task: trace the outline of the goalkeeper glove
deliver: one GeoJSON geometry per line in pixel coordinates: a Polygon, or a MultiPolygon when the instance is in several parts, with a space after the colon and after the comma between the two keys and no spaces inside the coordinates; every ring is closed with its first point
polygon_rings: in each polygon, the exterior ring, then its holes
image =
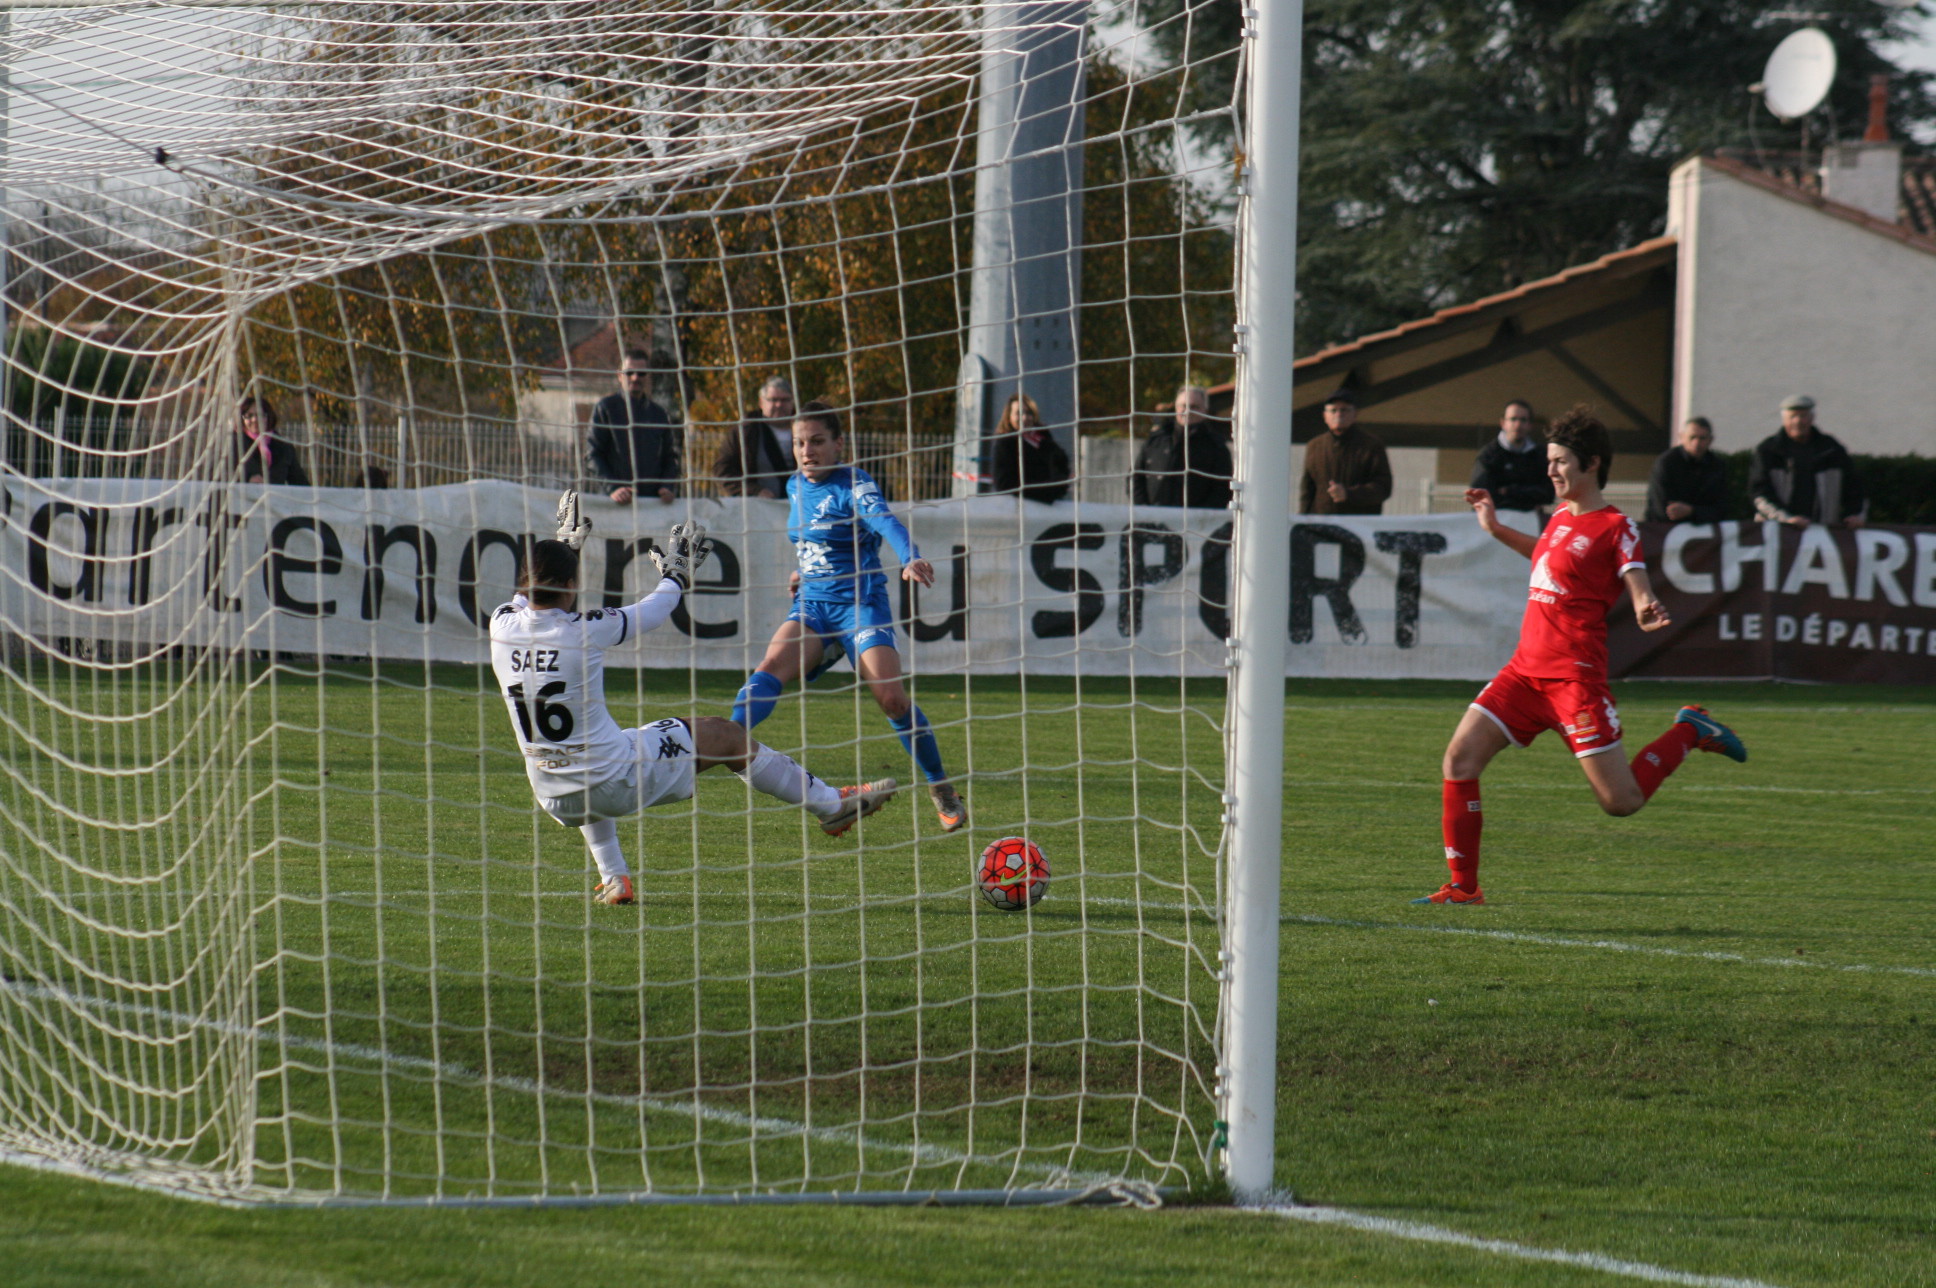
{"type": "Polygon", "coordinates": [[[678,584],[682,591],[689,590],[694,576],[712,551],[712,543],[706,536],[704,526],[694,522],[682,522],[672,526],[667,539],[667,548],[663,553],[655,546],[649,552],[662,577],[678,584]]]}
{"type": "Polygon", "coordinates": [[[558,505],[556,538],[575,551],[580,550],[592,529],[591,521],[580,516],[579,496],[576,490],[568,489],[563,494],[558,505]]]}

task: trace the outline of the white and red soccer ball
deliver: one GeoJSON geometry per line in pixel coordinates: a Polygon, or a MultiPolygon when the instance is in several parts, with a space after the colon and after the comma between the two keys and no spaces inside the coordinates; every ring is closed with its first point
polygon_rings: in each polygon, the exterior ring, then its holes
{"type": "Polygon", "coordinates": [[[1019,911],[1034,906],[1046,894],[1050,876],[1049,866],[1038,847],[1024,837],[1007,837],[991,843],[983,850],[978,876],[979,889],[990,904],[1002,911],[1019,911]]]}

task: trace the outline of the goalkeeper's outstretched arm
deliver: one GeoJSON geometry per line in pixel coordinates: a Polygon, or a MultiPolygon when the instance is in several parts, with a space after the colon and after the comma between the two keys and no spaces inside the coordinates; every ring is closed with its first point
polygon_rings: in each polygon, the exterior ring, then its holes
{"type": "Polygon", "coordinates": [[[666,621],[678,606],[697,572],[709,555],[712,547],[701,524],[683,521],[670,529],[663,552],[655,546],[648,553],[662,576],[656,588],[641,600],[617,610],[625,615],[631,631],[641,633],[655,629],[666,621]]]}
{"type": "MultiPolygon", "coordinates": [[[[664,624],[678,606],[695,573],[710,553],[711,544],[702,525],[685,521],[674,526],[668,536],[665,553],[654,547],[649,554],[662,576],[656,587],[638,602],[613,610],[626,623],[621,639],[648,632],[664,624]]],[[[556,539],[579,553],[592,530],[591,520],[581,514],[578,492],[569,489],[562,494],[557,510],[556,539]]]]}

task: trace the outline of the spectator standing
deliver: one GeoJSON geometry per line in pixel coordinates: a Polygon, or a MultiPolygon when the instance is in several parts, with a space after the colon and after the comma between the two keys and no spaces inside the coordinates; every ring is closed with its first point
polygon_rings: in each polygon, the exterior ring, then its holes
{"type": "Polygon", "coordinates": [[[651,362],[643,351],[633,349],[625,354],[618,377],[620,392],[602,398],[593,410],[585,464],[589,476],[618,504],[630,503],[638,494],[654,494],[667,505],[677,498],[683,472],[679,439],[666,412],[647,393],[651,362]]]}
{"type": "Polygon", "coordinates": [[[1137,505],[1219,509],[1228,508],[1231,495],[1232,457],[1224,426],[1208,416],[1208,394],[1201,386],[1185,385],[1177,393],[1172,417],[1153,430],[1139,451],[1131,479],[1131,501],[1137,505]]]}
{"type": "Polygon", "coordinates": [[[1782,403],[1782,430],[1757,445],[1750,467],[1750,489],[1758,515],[1802,528],[1814,522],[1857,528],[1865,524],[1868,508],[1865,490],[1844,445],[1815,426],[1813,397],[1796,394],[1782,403]]]}
{"type": "Polygon", "coordinates": [[[1306,446],[1300,486],[1299,511],[1307,514],[1378,515],[1392,491],[1392,477],[1386,450],[1381,440],[1356,425],[1358,409],[1355,393],[1345,388],[1332,393],[1322,407],[1328,433],[1319,436],[1306,446]]]}
{"type": "Polygon", "coordinates": [[[1475,462],[1469,487],[1484,490],[1491,496],[1496,510],[1537,511],[1554,504],[1554,486],[1547,476],[1546,455],[1536,434],[1533,409],[1525,400],[1514,399],[1504,409],[1497,438],[1481,450],[1475,462]]]}
{"type": "Polygon", "coordinates": [[[795,393],[789,381],[778,375],[768,378],[759,391],[760,417],[744,419],[723,445],[713,468],[721,495],[785,499],[787,481],[795,471],[790,427],[795,410],[795,393]]]}
{"type": "Polygon", "coordinates": [[[276,434],[280,419],[273,405],[266,398],[251,396],[242,399],[238,405],[238,428],[235,438],[235,457],[239,476],[244,483],[311,487],[311,481],[296,449],[276,434]]]}
{"type": "Polygon", "coordinates": [[[1019,393],[1010,398],[997,429],[993,449],[994,491],[1001,494],[1017,494],[1029,501],[1052,503],[1063,499],[1069,491],[1071,472],[1068,454],[1042,425],[1038,406],[1031,397],[1019,393]]]}
{"type": "Polygon", "coordinates": [[[1713,432],[1711,424],[1705,417],[1693,417],[1682,425],[1678,443],[1658,457],[1651,471],[1644,518],[1649,522],[1681,522],[1714,523],[1726,518],[1729,485],[1727,466],[1712,453],[1713,432]]]}

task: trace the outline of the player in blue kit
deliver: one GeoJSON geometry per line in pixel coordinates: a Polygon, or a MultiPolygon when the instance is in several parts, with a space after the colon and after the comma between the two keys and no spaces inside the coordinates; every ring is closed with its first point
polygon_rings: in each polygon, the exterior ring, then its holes
{"type": "Polygon", "coordinates": [[[967,811],[944,768],[932,727],[904,688],[885,574],[881,570],[878,547],[885,538],[901,561],[901,579],[932,587],[935,570],[918,552],[905,526],[890,512],[876,482],[864,470],[843,463],[845,443],[839,416],[823,402],[808,402],[792,422],[793,452],[799,470],[786,485],[790,508],[788,534],[797,550],[793,608],[772,638],[763,659],[737,695],[731,719],[749,730],[769,716],[785,686],[804,674],[810,681],[846,655],[924,774],[943,831],[956,832],[967,824],[967,811]]]}

